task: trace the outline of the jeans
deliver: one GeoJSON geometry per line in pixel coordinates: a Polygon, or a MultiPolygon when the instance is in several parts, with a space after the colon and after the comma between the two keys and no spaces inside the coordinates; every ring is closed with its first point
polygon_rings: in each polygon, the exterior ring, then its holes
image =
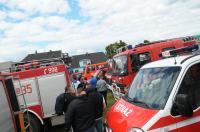
{"type": "Polygon", "coordinates": [[[103,124],[102,117],[100,118],[95,120],[95,125],[97,132],[103,132],[103,124]]]}
{"type": "Polygon", "coordinates": [[[107,90],[106,91],[102,91],[98,92],[101,93],[104,97],[106,105],[107,105],[107,90]]]}
{"type": "Polygon", "coordinates": [[[92,127],[86,130],[85,132],[95,132],[95,127],[92,126],[92,127]]]}

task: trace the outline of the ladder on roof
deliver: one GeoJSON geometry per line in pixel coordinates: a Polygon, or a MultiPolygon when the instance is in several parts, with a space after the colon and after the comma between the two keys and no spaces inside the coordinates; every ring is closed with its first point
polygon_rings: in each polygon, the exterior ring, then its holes
{"type": "Polygon", "coordinates": [[[30,118],[28,110],[28,107],[26,102],[25,95],[24,95],[20,79],[18,78],[20,77],[13,77],[13,80],[18,81],[19,87],[21,92],[19,93],[21,94],[17,94],[17,97],[22,97],[22,98],[24,105],[20,104],[20,110],[21,111],[17,112],[14,113],[19,115],[19,118],[20,122],[24,122],[22,123],[20,123],[21,132],[32,132],[32,130],[30,126],[30,118]]]}
{"type": "Polygon", "coordinates": [[[38,62],[42,64],[46,63],[48,63],[46,64],[55,62],[60,63],[64,63],[64,61],[60,58],[56,58],[52,59],[48,59],[36,60],[35,60],[23,62],[19,62],[15,64],[15,66],[22,65],[35,62],[38,62]]]}
{"type": "Polygon", "coordinates": [[[8,73],[18,71],[25,70],[27,65],[29,64],[29,68],[27,69],[32,69],[40,67],[49,66],[51,66],[59,64],[65,64],[63,60],[60,58],[56,58],[54,59],[50,59],[36,60],[24,62],[18,62],[14,64],[12,65],[14,66],[0,68],[0,72],[4,73],[8,73]],[[18,67],[21,66],[21,68],[18,67]],[[38,66],[33,66],[36,65],[38,66]]]}
{"type": "Polygon", "coordinates": [[[171,41],[178,40],[179,39],[185,41],[183,42],[194,41],[200,41],[200,35],[195,35],[193,36],[179,37],[175,38],[160,40],[154,41],[147,43],[142,43],[135,45],[135,48],[144,46],[149,45],[151,45],[163,42],[171,41]]]}
{"type": "Polygon", "coordinates": [[[65,64],[63,60],[60,58],[53,58],[55,59],[50,59],[34,60],[30,61],[22,62],[15,63],[15,71],[21,70],[19,71],[26,69],[27,66],[29,68],[27,69],[32,69],[40,67],[49,66],[51,66],[59,64],[65,64]]]}

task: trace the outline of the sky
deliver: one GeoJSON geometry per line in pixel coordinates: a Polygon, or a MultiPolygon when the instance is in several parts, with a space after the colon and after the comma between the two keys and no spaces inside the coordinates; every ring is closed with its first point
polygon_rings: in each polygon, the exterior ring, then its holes
{"type": "Polygon", "coordinates": [[[143,42],[143,40],[148,40],[152,41],[173,38],[200,34],[200,0],[0,0],[0,62],[7,61],[21,61],[27,54],[31,54],[36,52],[46,52],[50,50],[61,50],[65,53],[69,53],[70,56],[86,53],[97,52],[101,51],[105,52],[105,47],[109,44],[121,40],[129,44],[135,45],[135,44],[143,42]]]}

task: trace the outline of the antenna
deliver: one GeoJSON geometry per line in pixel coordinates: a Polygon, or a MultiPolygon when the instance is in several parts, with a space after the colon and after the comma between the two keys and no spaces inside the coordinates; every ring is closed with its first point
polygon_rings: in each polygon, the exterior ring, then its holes
{"type": "Polygon", "coordinates": [[[175,55],[174,58],[173,56],[175,63],[174,61],[175,66],[177,63],[175,55]]]}

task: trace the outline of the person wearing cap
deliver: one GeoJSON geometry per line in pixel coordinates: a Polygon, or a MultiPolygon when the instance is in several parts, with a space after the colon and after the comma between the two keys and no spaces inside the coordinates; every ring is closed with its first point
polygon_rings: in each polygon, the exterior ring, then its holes
{"type": "Polygon", "coordinates": [[[93,76],[91,76],[91,80],[90,78],[89,83],[93,86],[91,87],[96,87],[97,83],[97,78],[93,76]]]}

